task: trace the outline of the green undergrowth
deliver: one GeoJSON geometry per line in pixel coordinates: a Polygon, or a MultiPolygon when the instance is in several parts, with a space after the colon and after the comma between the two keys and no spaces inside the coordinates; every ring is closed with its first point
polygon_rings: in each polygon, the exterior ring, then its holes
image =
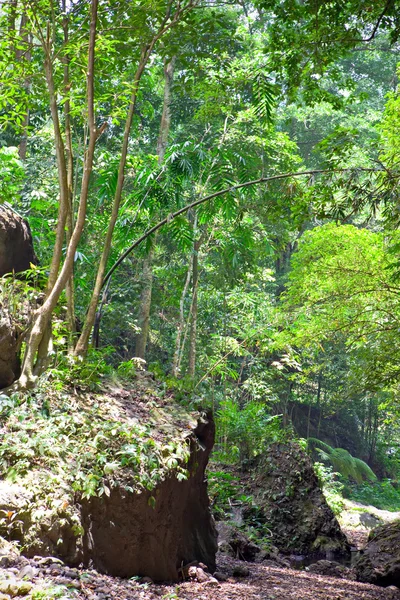
{"type": "Polygon", "coordinates": [[[365,482],[360,485],[346,485],[344,488],[344,496],[349,499],[365,505],[370,505],[382,510],[385,510],[395,512],[400,511],[400,492],[394,487],[389,479],[382,480],[384,481],[370,482],[365,482]]]}
{"type": "Polygon", "coordinates": [[[122,394],[128,395],[128,412],[122,404],[117,390],[112,393],[75,395],[63,393],[38,393],[21,401],[16,395],[11,398],[0,394],[0,477],[13,482],[28,477],[38,482],[40,490],[62,489],[64,496],[89,498],[93,496],[110,495],[112,488],[121,485],[128,491],[153,490],[156,485],[172,473],[180,480],[187,479],[188,473],[186,468],[189,455],[188,438],[197,421],[199,414],[194,415],[175,405],[171,399],[166,403],[159,400],[155,389],[137,389],[133,383],[130,391],[122,390],[122,394]]]}

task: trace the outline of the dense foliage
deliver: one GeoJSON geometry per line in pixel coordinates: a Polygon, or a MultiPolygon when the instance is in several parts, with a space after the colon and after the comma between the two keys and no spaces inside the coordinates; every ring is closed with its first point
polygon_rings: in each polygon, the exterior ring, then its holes
{"type": "MultiPolygon", "coordinates": [[[[340,450],[366,466],[367,477],[400,477],[399,385],[399,197],[399,98],[396,70],[399,52],[399,2],[325,3],[262,0],[252,3],[183,2],[99,0],[49,1],[7,0],[0,7],[0,196],[30,222],[39,262],[21,283],[7,276],[1,285],[1,303],[24,334],[21,340],[22,374],[10,393],[48,384],[60,394],[70,385],[101,387],[102,375],[133,376],[135,356],[176,395],[214,409],[218,426],[216,456],[219,463],[245,465],[264,452],[270,443],[289,436],[318,439],[327,465],[340,450]]],[[[15,440],[2,440],[3,472],[23,468],[49,428],[67,439],[87,422],[72,423],[60,411],[45,417],[36,403],[28,409],[42,422],[41,433],[27,444],[25,408],[14,406],[15,440]]],[[[100,486],[112,448],[98,454],[99,465],[92,486],[100,486]]],[[[109,439],[109,430],[93,425],[93,439],[109,439]]],[[[235,481],[216,477],[223,494],[235,481]]],[[[43,460],[60,459],[43,446],[43,460]]],[[[82,492],[90,493],[92,483],[82,479],[82,492]]],[[[359,471],[349,468],[346,475],[357,481],[359,471]]],[[[128,436],[122,424],[111,435],[128,436]]],[[[155,450],[158,473],[164,463],[155,450]]],[[[140,462],[140,443],[134,458],[140,462]]]]}

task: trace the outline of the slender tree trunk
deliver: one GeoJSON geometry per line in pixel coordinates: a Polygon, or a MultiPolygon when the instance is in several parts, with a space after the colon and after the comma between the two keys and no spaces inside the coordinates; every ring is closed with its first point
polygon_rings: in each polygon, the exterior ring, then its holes
{"type": "MultiPolygon", "coordinates": [[[[29,48],[30,36],[27,30],[27,18],[26,13],[22,13],[19,31],[19,37],[22,43],[26,45],[26,50],[19,48],[16,51],[16,60],[21,61],[24,55],[27,62],[31,62],[31,52],[29,48]]],[[[19,147],[19,156],[21,160],[25,160],[27,152],[28,131],[29,123],[29,104],[28,102],[22,125],[22,132],[19,147]]],[[[29,95],[30,87],[30,82],[29,77],[26,77],[23,85],[25,89],[27,96],[29,95]]]]}
{"type": "Polygon", "coordinates": [[[143,269],[143,286],[140,301],[140,305],[138,319],[138,325],[140,328],[140,333],[136,336],[135,351],[135,356],[144,359],[145,357],[149,327],[151,303],[153,274],[152,269],[153,249],[151,249],[148,255],[144,260],[143,269]]]}
{"type": "Polygon", "coordinates": [[[176,339],[172,370],[172,374],[177,377],[179,373],[180,360],[180,356],[182,352],[181,345],[181,341],[182,335],[185,325],[184,305],[187,294],[189,287],[192,275],[193,261],[193,252],[190,257],[185,283],[182,292],[180,300],[180,306],[179,319],[176,339]]]}
{"type": "MultiPolygon", "coordinates": [[[[72,271],[75,254],[83,229],[86,215],[88,194],[96,141],[100,133],[96,128],[94,110],[94,64],[97,18],[98,0],[92,0],[87,77],[87,97],[89,128],[89,142],[85,154],[84,165],[78,213],[76,223],[68,246],[64,263],[59,274],[56,270],[54,283],[48,285],[48,292],[43,304],[35,313],[31,330],[27,341],[21,376],[18,382],[18,386],[23,389],[34,385],[37,373],[35,369],[35,361],[41,342],[46,336],[53,311],[72,271]]],[[[68,201],[66,169],[64,146],[59,125],[55,91],[49,54],[46,54],[46,62],[45,67],[50,96],[50,103],[53,119],[56,151],[59,173],[60,185],[62,192],[60,199],[60,205],[64,202],[63,208],[64,212],[68,201]]],[[[53,258],[51,275],[51,282],[54,278],[54,267],[58,261],[53,258]]],[[[64,227],[57,231],[63,241],[64,235],[64,227]]],[[[67,218],[63,211],[62,216],[67,218]]]]}
{"type": "MultiPolygon", "coordinates": [[[[152,264],[154,256],[154,247],[156,240],[154,238],[153,248],[144,260],[142,281],[143,285],[139,306],[138,317],[138,324],[140,331],[136,337],[135,352],[135,356],[145,359],[147,342],[149,330],[153,279],[153,273],[152,264]]],[[[170,61],[165,63],[164,70],[164,90],[163,107],[157,144],[158,163],[159,167],[163,162],[168,141],[168,137],[170,129],[171,116],[170,112],[171,96],[175,62],[177,58],[173,57],[170,61]]]]}
{"type": "Polygon", "coordinates": [[[201,244],[201,240],[197,240],[194,245],[192,276],[192,288],[193,292],[192,301],[192,315],[190,329],[189,357],[188,362],[188,375],[191,377],[195,377],[196,355],[197,320],[198,312],[198,294],[199,272],[198,252],[201,244]]]}
{"type": "MultiPolygon", "coordinates": [[[[74,226],[74,208],[73,203],[74,189],[74,161],[72,141],[72,135],[69,92],[70,86],[70,56],[66,55],[64,59],[64,76],[63,80],[65,97],[64,108],[65,134],[65,145],[67,165],[68,208],[66,227],[66,234],[67,246],[70,242],[74,226]]],[[[74,335],[76,332],[75,309],[74,270],[72,267],[71,274],[67,281],[66,288],[67,310],[67,319],[69,334],[69,348],[73,351],[74,341],[74,335]]],[[[63,25],[64,42],[67,47],[69,38],[69,21],[66,12],[66,0],[62,0],[62,6],[64,14],[63,25]]]]}

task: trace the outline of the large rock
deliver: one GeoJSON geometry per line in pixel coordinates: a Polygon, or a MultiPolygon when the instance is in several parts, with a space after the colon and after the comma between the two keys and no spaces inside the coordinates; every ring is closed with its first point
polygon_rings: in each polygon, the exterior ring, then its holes
{"type": "Polygon", "coordinates": [[[0,301],[0,389],[4,388],[12,384],[19,374],[20,365],[18,355],[18,339],[17,332],[10,315],[7,310],[0,301]]]}
{"type": "Polygon", "coordinates": [[[314,471],[310,457],[295,443],[276,443],[269,448],[266,454],[257,464],[255,480],[251,485],[251,491],[271,534],[273,544],[283,553],[292,553],[305,555],[316,554],[330,558],[350,554],[350,548],[335,516],[327,504],[314,471]]]}
{"type": "Polygon", "coordinates": [[[34,493],[29,488],[32,482],[27,485],[14,484],[0,479],[0,535],[23,545],[25,556],[32,557],[36,555],[48,556],[62,556],[67,563],[77,565],[82,561],[81,541],[77,531],[78,518],[76,508],[71,506],[69,510],[61,508],[61,504],[56,508],[46,508],[42,504],[37,505],[34,493]]]}
{"type": "Polygon", "coordinates": [[[191,455],[188,467],[190,475],[187,480],[181,481],[172,476],[161,483],[152,492],[132,493],[121,488],[114,488],[109,497],[93,497],[82,505],[82,522],[85,532],[83,540],[84,546],[84,564],[91,564],[98,570],[118,577],[147,576],[156,581],[177,581],[180,576],[179,572],[183,565],[196,561],[206,564],[210,572],[214,572],[217,547],[217,534],[210,511],[205,478],[205,470],[214,440],[214,424],[210,415],[206,421],[199,424],[190,440],[191,455]]]}
{"type": "Polygon", "coordinates": [[[400,587],[400,521],[396,521],[378,527],[370,532],[367,545],[355,564],[355,568],[358,581],[384,586],[394,585],[400,587]]]}
{"type": "Polygon", "coordinates": [[[36,264],[37,260],[34,252],[31,233],[28,223],[13,210],[0,204],[0,277],[6,274],[14,271],[17,273],[30,268],[30,263],[36,264]]]}

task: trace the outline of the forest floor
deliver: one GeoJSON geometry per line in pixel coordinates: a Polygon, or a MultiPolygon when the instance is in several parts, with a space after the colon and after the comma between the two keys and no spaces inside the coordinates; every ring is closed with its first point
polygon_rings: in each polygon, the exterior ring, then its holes
{"type": "MultiPolygon", "coordinates": [[[[247,563],[219,554],[217,570],[228,577],[225,581],[210,580],[203,583],[188,581],[177,584],[155,584],[150,581],[141,582],[138,578],[122,579],[100,574],[93,570],[83,570],[67,567],[58,559],[36,557],[32,559],[18,557],[9,563],[0,557],[0,600],[15,598],[40,600],[198,600],[400,600],[400,589],[394,587],[384,588],[352,581],[350,569],[345,569],[350,580],[313,573],[307,570],[297,570],[281,567],[270,561],[266,563],[247,563]],[[242,577],[232,575],[236,570],[242,571],[242,577]]],[[[369,529],[358,520],[360,515],[368,514],[387,522],[399,517],[400,513],[393,513],[347,501],[341,518],[342,524],[351,544],[359,549],[366,543],[369,529]]]]}
{"type": "MultiPolygon", "coordinates": [[[[177,585],[158,585],[150,583],[141,583],[135,579],[127,580],[102,575],[92,570],[84,570],[72,569],[59,564],[40,565],[37,561],[26,561],[24,568],[25,579],[33,583],[36,591],[27,598],[44,599],[109,600],[184,600],[365,600],[381,600],[400,599],[400,590],[396,588],[381,588],[371,585],[284,568],[246,563],[250,573],[245,577],[231,577],[225,582],[212,582],[200,583],[188,581],[177,585]]],[[[1,584],[18,577],[18,573],[13,573],[16,569],[0,569],[0,588],[7,591],[1,584]]],[[[240,564],[243,568],[244,562],[232,559],[223,559],[224,566],[228,560],[231,568],[240,564]]],[[[17,592],[10,595],[15,598],[23,598],[17,592]]],[[[8,600],[9,596],[0,594],[1,599],[8,600]]]]}

